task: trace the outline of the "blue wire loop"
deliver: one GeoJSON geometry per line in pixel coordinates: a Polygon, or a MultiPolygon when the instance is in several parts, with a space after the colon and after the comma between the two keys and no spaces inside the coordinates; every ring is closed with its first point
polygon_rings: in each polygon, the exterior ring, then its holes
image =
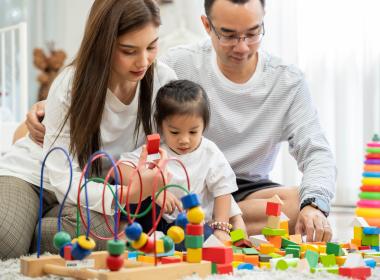
{"type": "Polygon", "coordinates": [[[47,159],[52,152],[56,150],[59,150],[63,152],[67,158],[69,162],[70,178],[68,188],[60,207],[58,215],[58,232],[62,231],[61,230],[61,216],[65,202],[66,200],[72,184],[73,172],[72,165],[72,161],[69,155],[69,154],[64,148],[60,147],[55,147],[51,149],[50,149],[44,158],[42,162],[41,172],[40,179],[40,191],[39,195],[40,201],[39,210],[38,227],[37,248],[37,258],[41,257],[40,256],[41,233],[43,202],[43,182],[44,171],[47,159]]]}

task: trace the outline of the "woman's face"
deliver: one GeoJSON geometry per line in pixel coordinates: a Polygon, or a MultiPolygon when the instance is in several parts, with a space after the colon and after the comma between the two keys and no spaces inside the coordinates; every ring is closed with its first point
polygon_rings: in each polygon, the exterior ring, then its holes
{"type": "Polygon", "coordinates": [[[116,48],[113,59],[112,68],[112,75],[115,75],[117,79],[124,81],[137,82],[143,78],[148,68],[152,64],[156,57],[158,49],[158,27],[151,23],[150,23],[141,28],[124,34],[118,37],[116,48]]]}

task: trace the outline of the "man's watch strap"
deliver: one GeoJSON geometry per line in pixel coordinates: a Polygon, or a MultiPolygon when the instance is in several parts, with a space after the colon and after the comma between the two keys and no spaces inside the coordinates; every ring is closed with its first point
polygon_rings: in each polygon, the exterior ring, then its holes
{"type": "Polygon", "coordinates": [[[330,211],[329,207],[323,200],[315,198],[307,198],[301,203],[300,210],[307,206],[311,206],[316,209],[320,210],[327,218],[328,216],[330,211]]]}

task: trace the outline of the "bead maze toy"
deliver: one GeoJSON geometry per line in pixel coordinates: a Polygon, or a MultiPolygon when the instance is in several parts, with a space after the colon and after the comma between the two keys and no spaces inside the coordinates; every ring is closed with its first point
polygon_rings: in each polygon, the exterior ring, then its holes
{"type": "Polygon", "coordinates": [[[376,133],[373,137],[372,142],[367,143],[366,152],[367,152],[365,161],[364,162],[364,169],[362,181],[361,191],[359,195],[360,199],[357,203],[357,207],[355,212],[357,216],[365,218],[369,225],[374,226],[380,227],[380,137],[376,133]]]}
{"type": "MultiPolygon", "coordinates": [[[[70,234],[62,230],[61,223],[61,214],[72,183],[72,163],[67,151],[59,147],[54,147],[47,154],[42,163],[40,189],[41,187],[37,248],[37,257],[22,257],[20,266],[21,274],[31,277],[36,277],[51,274],[82,279],[94,278],[99,279],[150,279],[153,273],[156,279],[176,279],[197,273],[201,277],[209,275],[211,271],[211,263],[202,260],[203,228],[204,213],[197,195],[190,192],[190,182],[187,178],[187,188],[177,185],[167,185],[161,169],[155,162],[147,162],[138,167],[130,162],[114,161],[106,152],[98,151],[91,156],[82,172],[78,188],[78,214],[86,231],[86,235],[80,235],[77,226],[77,235],[73,240],[70,234]],[[60,208],[58,218],[58,230],[53,239],[54,246],[59,252],[58,256],[40,256],[43,183],[43,177],[46,161],[50,154],[59,150],[64,153],[69,163],[70,179],[66,194],[60,208]],[[104,215],[106,223],[111,235],[106,237],[97,235],[91,231],[90,214],[88,204],[87,185],[89,181],[104,182],[103,195],[106,187],[112,189],[108,182],[112,173],[114,174],[115,188],[113,192],[115,201],[114,220],[114,228],[110,226],[106,215],[104,215]],[[179,214],[175,226],[171,226],[165,235],[158,239],[156,237],[156,228],[162,216],[164,207],[163,206],[157,216],[155,198],[164,190],[163,204],[165,204],[166,190],[173,187],[182,189],[185,194],[182,198],[182,202],[185,212],[179,214]],[[152,195],[152,204],[140,214],[142,186],[140,171],[144,164],[155,167],[165,186],[157,192],[158,176],[155,178],[152,195]],[[105,179],[89,178],[91,163],[103,157],[108,158],[112,165],[105,179]],[[133,178],[136,174],[140,180],[140,199],[135,214],[130,212],[128,201],[129,193],[133,178]],[[119,167],[120,163],[129,164],[135,169],[128,183],[125,205],[122,198],[123,190],[122,176],[119,167]],[[148,233],[143,232],[141,225],[134,220],[145,215],[152,209],[153,226],[148,233]],[[91,252],[97,246],[92,236],[96,239],[107,240],[107,252],[91,252]],[[184,258],[180,252],[174,252],[174,243],[178,244],[184,241],[187,252],[184,258]],[[119,229],[120,216],[121,212],[127,216],[128,224],[124,230],[119,229]],[[86,212],[86,218],[81,212],[81,190],[85,192],[86,212]],[[118,196],[118,189],[119,181],[121,190],[119,199],[118,196]],[[120,239],[124,232],[127,240],[120,239]]],[[[159,138],[154,137],[147,144],[151,148],[150,153],[158,153],[159,138]]],[[[176,161],[182,166],[187,177],[186,169],[178,159],[168,159],[164,164],[163,169],[168,161],[176,161]]]]}

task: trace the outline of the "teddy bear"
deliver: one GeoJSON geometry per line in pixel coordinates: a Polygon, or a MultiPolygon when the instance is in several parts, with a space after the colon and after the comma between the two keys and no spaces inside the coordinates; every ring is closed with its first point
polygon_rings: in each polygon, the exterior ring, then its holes
{"type": "Polygon", "coordinates": [[[66,54],[63,50],[59,50],[55,49],[53,43],[48,43],[48,54],[45,54],[44,50],[40,48],[35,48],[33,52],[33,62],[37,69],[42,70],[37,77],[37,80],[40,84],[38,95],[38,101],[43,100],[47,98],[48,92],[51,84],[57,75],[58,75],[59,71],[64,64],[66,58],[66,54]]]}

